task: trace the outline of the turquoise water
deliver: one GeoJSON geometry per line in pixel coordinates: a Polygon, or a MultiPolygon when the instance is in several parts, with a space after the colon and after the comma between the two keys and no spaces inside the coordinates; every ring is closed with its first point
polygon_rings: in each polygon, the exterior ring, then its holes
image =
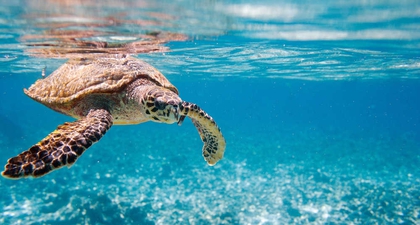
{"type": "Polygon", "coordinates": [[[58,125],[73,119],[55,112],[25,96],[22,90],[42,77],[42,69],[48,75],[66,61],[64,54],[34,55],[33,50],[48,48],[66,40],[53,35],[55,31],[96,31],[91,34],[73,39],[117,43],[143,40],[141,35],[154,30],[185,34],[188,40],[163,42],[164,52],[135,53],[137,57],[158,68],[179,89],[181,98],[198,104],[216,120],[227,141],[225,156],[215,167],[209,167],[201,156],[202,143],[194,126],[187,118],[182,126],[152,123],[124,126],[113,126],[100,142],[91,147],[70,169],[64,168],[37,179],[8,180],[0,178],[0,224],[11,224],[420,224],[420,218],[420,4],[415,1],[326,1],[315,3],[311,1],[250,1],[172,1],[156,3],[144,1],[86,1],[82,3],[61,1],[0,1],[0,162],[6,163],[8,159],[27,149],[53,131],[58,125]]]}

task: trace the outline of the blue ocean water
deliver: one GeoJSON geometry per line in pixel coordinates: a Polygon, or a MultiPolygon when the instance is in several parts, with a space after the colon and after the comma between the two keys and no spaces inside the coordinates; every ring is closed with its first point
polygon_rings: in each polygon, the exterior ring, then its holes
{"type": "Polygon", "coordinates": [[[163,41],[163,51],[133,54],[159,69],[178,88],[182,99],[196,103],[213,117],[221,129],[227,143],[225,157],[213,167],[208,166],[201,156],[202,143],[194,126],[187,118],[182,126],[153,123],[113,127],[69,169],[63,168],[40,178],[15,180],[0,178],[0,223],[5,224],[420,224],[420,5],[415,1],[259,1],[181,1],[46,1],[42,4],[38,1],[1,1],[0,12],[0,162],[6,163],[8,158],[15,156],[39,141],[61,124],[73,119],[55,112],[25,96],[22,90],[41,78],[43,68],[47,75],[57,69],[75,49],[86,50],[74,43],[69,50],[62,44],[76,40],[116,43],[143,40],[141,35],[151,31],[163,31],[186,35],[187,40],[163,41]],[[40,53],[35,50],[54,48],[54,52],[40,53]],[[80,36],[80,31],[91,32],[80,36]]]}

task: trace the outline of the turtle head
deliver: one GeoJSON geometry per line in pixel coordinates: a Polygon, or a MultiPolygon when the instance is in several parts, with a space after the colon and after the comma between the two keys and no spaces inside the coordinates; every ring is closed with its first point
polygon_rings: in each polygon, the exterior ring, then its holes
{"type": "Polygon", "coordinates": [[[178,95],[172,91],[161,87],[157,87],[148,91],[145,97],[142,102],[143,104],[145,115],[151,120],[155,122],[159,122],[171,124],[179,121],[179,110],[181,102],[182,102],[178,95]]]}

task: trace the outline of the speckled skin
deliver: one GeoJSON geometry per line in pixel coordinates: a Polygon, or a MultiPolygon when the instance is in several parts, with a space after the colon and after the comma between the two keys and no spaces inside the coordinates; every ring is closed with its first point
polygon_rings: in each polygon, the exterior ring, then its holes
{"type": "Polygon", "coordinates": [[[66,123],[60,126],[37,144],[33,145],[29,150],[25,151],[17,156],[9,159],[2,174],[5,177],[14,179],[29,176],[38,177],[66,165],[71,166],[84,151],[101,138],[112,125],[112,116],[105,110],[100,109],[96,110],[91,110],[85,118],[72,123],[66,123]]]}
{"type": "Polygon", "coordinates": [[[225,139],[223,137],[220,130],[217,125],[213,118],[198,106],[194,104],[183,101],[180,107],[181,115],[185,115],[190,117],[197,129],[204,144],[202,151],[203,156],[209,165],[215,165],[219,160],[223,158],[224,152],[226,145],[225,139]]]}
{"type": "Polygon", "coordinates": [[[213,165],[223,157],[226,144],[223,136],[212,117],[195,104],[182,101],[178,95],[178,90],[158,71],[147,63],[132,57],[122,57],[108,58],[71,60],[44,79],[39,80],[28,89],[24,91],[29,97],[61,113],[74,117],[77,121],[61,125],[41,141],[17,156],[9,159],[2,174],[6,178],[16,179],[24,177],[39,177],[65,165],[70,166],[80,157],[83,152],[102,137],[113,124],[135,124],[148,121],[161,122],[170,124],[176,122],[180,125],[186,116],[191,118],[199,133],[204,144],[203,155],[209,165],[213,165]]]}

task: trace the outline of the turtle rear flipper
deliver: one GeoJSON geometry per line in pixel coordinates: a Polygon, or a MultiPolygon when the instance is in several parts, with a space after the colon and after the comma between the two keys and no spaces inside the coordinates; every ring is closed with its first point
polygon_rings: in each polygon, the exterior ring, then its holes
{"type": "Polygon", "coordinates": [[[204,144],[202,151],[204,157],[208,164],[212,166],[216,164],[219,160],[223,158],[224,153],[226,145],[225,140],[219,128],[211,116],[210,116],[203,110],[198,106],[192,103],[187,102],[183,101],[180,108],[180,114],[181,116],[178,124],[181,124],[183,119],[187,116],[190,117],[193,123],[197,129],[204,144]]]}
{"type": "Polygon", "coordinates": [[[107,110],[101,109],[96,109],[89,112],[87,116],[74,122],[68,123],[58,126],[56,130],[51,133],[45,138],[33,146],[28,150],[23,152],[17,156],[9,159],[2,174],[6,178],[16,179],[29,176],[38,177],[42,176],[65,165],[71,166],[83,152],[102,137],[112,125],[113,120],[111,115],[107,110]]]}

